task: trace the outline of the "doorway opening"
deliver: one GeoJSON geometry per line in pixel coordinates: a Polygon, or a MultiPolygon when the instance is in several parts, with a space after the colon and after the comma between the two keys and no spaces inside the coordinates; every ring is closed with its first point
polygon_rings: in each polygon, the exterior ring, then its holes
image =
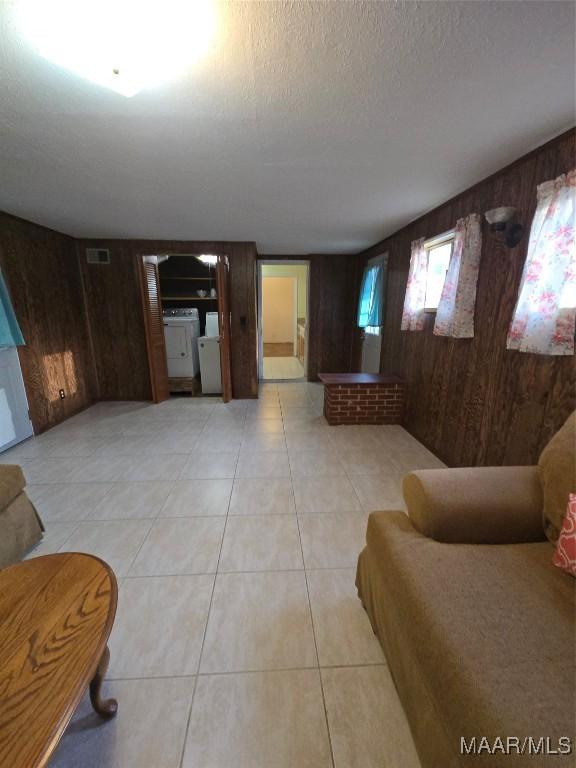
{"type": "Polygon", "coordinates": [[[160,402],[175,393],[194,395],[221,395],[224,402],[228,402],[232,397],[230,351],[229,264],[226,255],[187,254],[172,253],[142,257],[141,285],[153,402],[160,402]]]}
{"type": "Polygon", "coordinates": [[[304,260],[263,260],[258,262],[258,325],[259,379],[266,381],[305,380],[307,373],[308,339],[308,324],[309,262],[304,260]]]}
{"type": "Polygon", "coordinates": [[[363,276],[359,300],[358,315],[358,324],[361,335],[361,373],[380,373],[382,346],[382,330],[384,322],[384,300],[386,289],[388,258],[388,252],[371,259],[367,262],[363,276]]]}

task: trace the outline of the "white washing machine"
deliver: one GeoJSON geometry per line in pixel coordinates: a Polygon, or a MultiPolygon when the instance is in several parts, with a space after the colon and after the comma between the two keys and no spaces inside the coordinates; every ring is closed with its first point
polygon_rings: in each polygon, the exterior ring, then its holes
{"type": "Polygon", "coordinates": [[[204,394],[218,394],[222,392],[221,373],[219,336],[204,336],[197,339],[198,346],[200,369],[202,392],[204,394]]]}
{"type": "Polygon", "coordinates": [[[164,310],[163,317],[168,373],[169,378],[188,378],[195,377],[199,371],[199,358],[197,341],[200,334],[200,322],[197,308],[184,308],[164,310]]]}

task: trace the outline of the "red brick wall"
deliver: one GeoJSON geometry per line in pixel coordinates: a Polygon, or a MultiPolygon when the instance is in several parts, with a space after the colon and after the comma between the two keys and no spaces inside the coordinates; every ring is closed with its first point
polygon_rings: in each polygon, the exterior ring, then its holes
{"type": "Polygon", "coordinates": [[[357,384],[348,383],[344,384],[325,384],[324,415],[330,425],[347,424],[397,424],[401,422],[402,410],[404,399],[404,383],[387,383],[357,384]]]}

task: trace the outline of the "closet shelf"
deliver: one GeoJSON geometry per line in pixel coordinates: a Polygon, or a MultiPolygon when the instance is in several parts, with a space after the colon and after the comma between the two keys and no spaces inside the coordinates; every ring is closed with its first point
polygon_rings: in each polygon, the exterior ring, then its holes
{"type": "Polygon", "coordinates": [[[212,277],[192,277],[161,275],[160,280],[180,280],[203,281],[213,281],[216,279],[212,277]]]}
{"type": "Polygon", "coordinates": [[[166,296],[162,295],[161,298],[164,301],[178,301],[182,300],[191,301],[217,301],[217,297],[213,297],[185,296],[180,295],[178,296],[166,296]]]}

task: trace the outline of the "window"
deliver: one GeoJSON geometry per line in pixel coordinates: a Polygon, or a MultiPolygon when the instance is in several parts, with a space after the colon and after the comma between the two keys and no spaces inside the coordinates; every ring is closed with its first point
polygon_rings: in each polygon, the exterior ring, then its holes
{"type": "Polygon", "coordinates": [[[367,334],[379,335],[382,322],[382,311],[384,280],[383,270],[384,264],[382,259],[378,259],[371,263],[369,262],[364,272],[361,288],[358,310],[358,326],[364,329],[367,334]]]}
{"type": "Polygon", "coordinates": [[[424,247],[427,253],[426,293],[425,299],[425,311],[431,312],[437,310],[440,300],[452,252],[454,237],[454,231],[445,234],[430,240],[424,243],[424,247]]]}
{"type": "Polygon", "coordinates": [[[576,320],[576,262],[574,217],[576,210],[576,170],[539,185],[537,189],[537,206],[532,223],[527,253],[517,301],[507,339],[507,348],[524,352],[549,355],[573,355],[576,320]]]}

